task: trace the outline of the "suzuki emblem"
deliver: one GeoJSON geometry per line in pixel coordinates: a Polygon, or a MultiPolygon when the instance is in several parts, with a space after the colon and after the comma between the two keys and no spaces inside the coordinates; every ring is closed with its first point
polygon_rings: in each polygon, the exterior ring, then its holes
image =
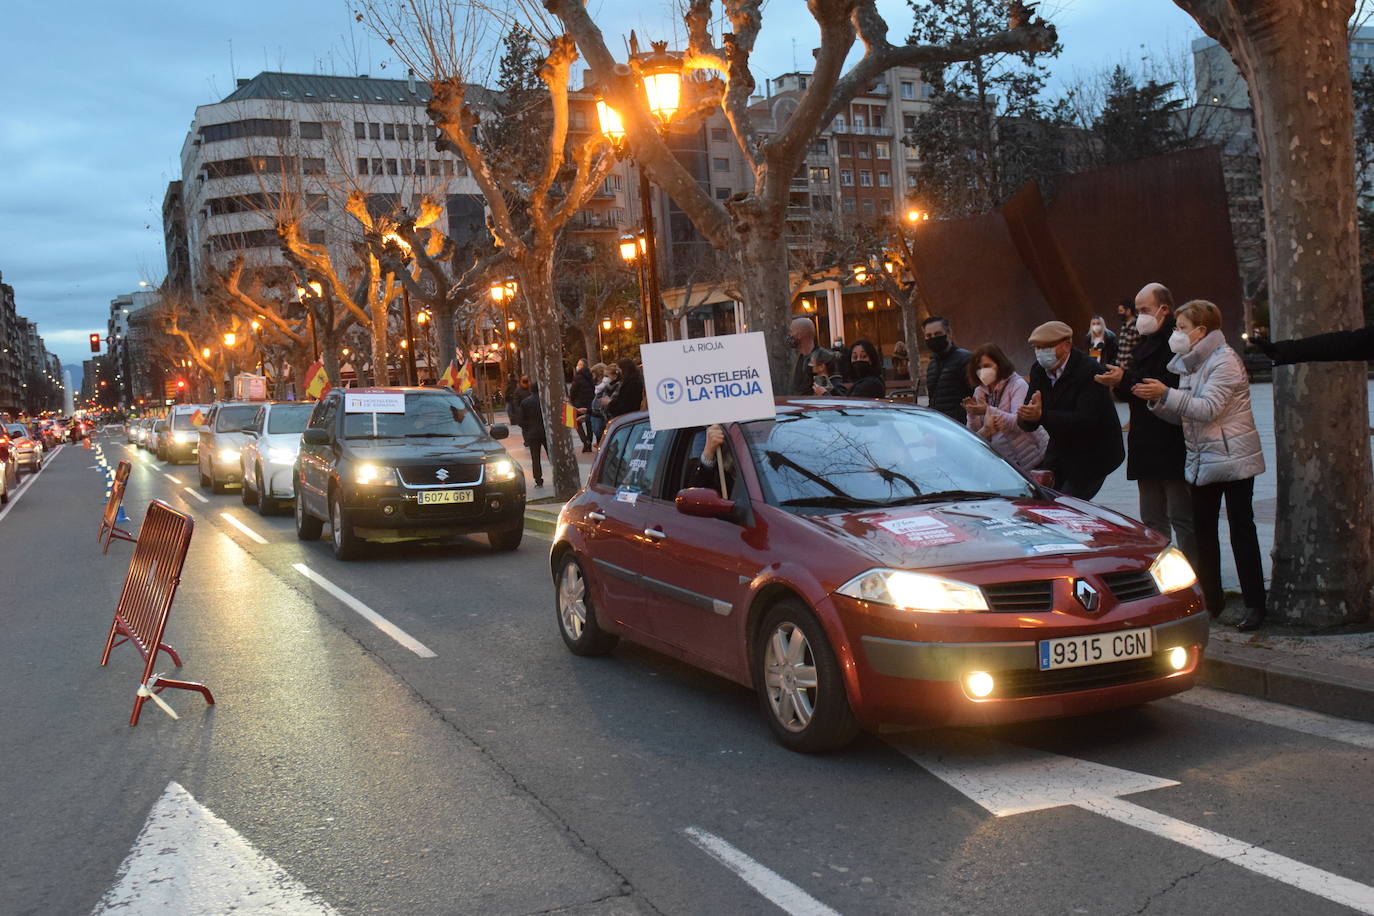
{"type": "Polygon", "coordinates": [[[1080,579],[1075,582],[1074,589],[1074,595],[1085,610],[1091,613],[1096,613],[1100,607],[1100,594],[1092,585],[1085,580],[1080,579]]]}
{"type": "Polygon", "coordinates": [[[435,474],[436,478],[442,482],[448,479],[450,473],[444,468],[439,468],[435,474]]]}

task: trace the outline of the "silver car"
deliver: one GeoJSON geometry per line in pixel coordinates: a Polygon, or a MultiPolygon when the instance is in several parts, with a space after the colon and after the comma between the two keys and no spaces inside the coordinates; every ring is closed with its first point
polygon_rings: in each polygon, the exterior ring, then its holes
{"type": "Polygon", "coordinates": [[[240,457],[241,446],[247,437],[243,431],[252,420],[260,406],[259,402],[218,402],[213,404],[205,421],[199,428],[197,457],[201,487],[209,488],[216,493],[225,493],[230,485],[242,484],[240,457]]]}
{"type": "Polygon", "coordinates": [[[35,474],[40,469],[42,462],[42,446],[40,440],[30,436],[28,430],[23,424],[15,423],[11,423],[3,425],[3,432],[9,439],[13,453],[19,467],[35,474]]]}
{"type": "Polygon", "coordinates": [[[294,466],[303,432],[315,405],[311,402],[269,402],[261,405],[251,423],[244,430],[246,438],[241,447],[240,461],[243,484],[241,495],[244,505],[256,505],[260,515],[271,515],[277,512],[282,502],[288,502],[294,498],[294,466]]]}

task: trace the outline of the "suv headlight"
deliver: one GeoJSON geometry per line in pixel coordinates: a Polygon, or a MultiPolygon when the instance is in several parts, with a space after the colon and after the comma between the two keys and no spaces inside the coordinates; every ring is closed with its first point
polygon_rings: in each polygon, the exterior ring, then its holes
{"type": "Polygon", "coordinates": [[[988,611],[989,607],[981,590],[976,586],[927,574],[892,569],[874,569],[857,576],[837,590],[838,594],[865,601],[880,603],[908,610],[939,613],[956,613],[988,611]]]}
{"type": "Polygon", "coordinates": [[[188,431],[175,431],[172,435],[173,439],[178,443],[184,444],[193,441],[197,437],[195,433],[188,431]]]}
{"type": "Polygon", "coordinates": [[[297,450],[285,447],[277,446],[268,448],[267,454],[269,462],[280,464],[293,464],[297,456],[297,450]]]}
{"type": "Polygon", "coordinates": [[[495,482],[501,482],[513,480],[517,475],[518,467],[513,460],[506,459],[486,462],[486,475],[488,480],[495,482]]]}
{"type": "Polygon", "coordinates": [[[220,450],[218,454],[219,460],[223,462],[237,462],[240,457],[240,449],[229,447],[225,447],[220,450]]]}
{"type": "Polygon", "coordinates": [[[364,485],[398,485],[398,478],[394,467],[376,465],[368,463],[356,465],[354,472],[354,479],[357,484],[364,485]]]}
{"type": "Polygon", "coordinates": [[[1151,565],[1149,572],[1162,594],[1181,590],[1193,586],[1198,581],[1195,571],[1186,557],[1178,548],[1171,546],[1163,551],[1151,565]]]}

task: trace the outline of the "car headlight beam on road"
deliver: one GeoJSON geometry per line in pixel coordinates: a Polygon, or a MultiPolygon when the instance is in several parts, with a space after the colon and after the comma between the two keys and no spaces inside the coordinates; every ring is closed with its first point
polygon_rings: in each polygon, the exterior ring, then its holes
{"type": "Polygon", "coordinates": [[[367,463],[356,465],[354,473],[354,481],[361,485],[397,485],[397,476],[394,468],[367,463]]]}
{"type": "Polygon", "coordinates": [[[1149,569],[1150,574],[1162,594],[1178,591],[1193,586],[1197,581],[1196,573],[1184,554],[1177,547],[1169,546],[1157,557],[1149,569]]]}
{"type": "Polygon", "coordinates": [[[900,570],[874,569],[857,576],[837,590],[839,594],[865,601],[875,602],[915,611],[939,613],[958,613],[988,611],[989,607],[980,588],[969,584],[926,574],[900,570]]]}
{"type": "Polygon", "coordinates": [[[508,481],[516,478],[516,464],[507,458],[488,462],[486,466],[486,474],[488,479],[495,482],[508,481]]]}

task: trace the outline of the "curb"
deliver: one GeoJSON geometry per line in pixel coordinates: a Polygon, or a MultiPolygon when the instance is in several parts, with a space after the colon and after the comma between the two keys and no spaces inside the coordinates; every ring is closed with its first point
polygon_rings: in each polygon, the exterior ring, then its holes
{"type": "Polygon", "coordinates": [[[552,536],[556,530],[557,522],[557,516],[540,510],[527,508],[524,518],[524,528],[535,533],[552,536]]]}
{"type": "Polygon", "coordinates": [[[1199,677],[1199,683],[1211,687],[1344,718],[1374,723],[1374,680],[1366,670],[1324,660],[1310,660],[1324,670],[1308,667],[1308,660],[1291,656],[1277,656],[1272,650],[1243,648],[1214,642],[1208,646],[1199,677]]]}

